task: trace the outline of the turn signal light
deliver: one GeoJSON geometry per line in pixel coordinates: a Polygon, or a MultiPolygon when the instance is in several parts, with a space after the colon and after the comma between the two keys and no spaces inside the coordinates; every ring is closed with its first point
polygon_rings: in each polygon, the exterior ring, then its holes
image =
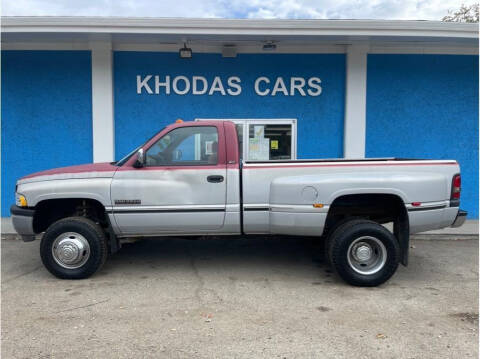
{"type": "Polygon", "coordinates": [[[313,207],[316,208],[323,208],[324,206],[324,205],[320,203],[317,203],[313,204],[313,207]]]}
{"type": "Polygon", "coordinates": [[[26,196],[20,195],[19,194],[18,201],[18,206],[21,207],[26,207],[28,206],[27,201],[25,197],[26,196]]]}

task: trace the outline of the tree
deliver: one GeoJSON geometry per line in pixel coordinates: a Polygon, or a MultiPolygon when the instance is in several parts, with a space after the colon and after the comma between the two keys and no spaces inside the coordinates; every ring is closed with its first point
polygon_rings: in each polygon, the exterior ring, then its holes
{"type": "Polygon", "coordinates": [[[447,22],[456,22],[479,23],[479,4],[477,3],[469,6],[461,5],[460,9],[454,12],[449,11],[447,16],[443,17],[442,21],[447,22]]]}

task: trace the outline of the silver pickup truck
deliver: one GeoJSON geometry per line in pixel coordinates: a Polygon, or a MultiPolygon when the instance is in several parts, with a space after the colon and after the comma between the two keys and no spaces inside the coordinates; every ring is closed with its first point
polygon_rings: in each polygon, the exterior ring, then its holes
{"type": "Polygon", "coordinates": [[[40,251],[42,262],[50,272],[60,278],[78,279],[90,276],[102,266],[108,256],[120,248],[122,239],[127,237],[261,235],[315,236],[325,239],[327,259],[336,272],[348,283],[361,286],[376,286],[388,280],[395,272],[399,264],[408,265],[409,234],[463,224],[467,213],[460,209],[460,168],[455,160],[420,160],[388,158],[352,160],[347,159],[325,160],[243,161],[235,124],[227,121],[178,122],[168,126],[119,162],[90,164],[49,170],[29,175],[18,180],[16,187],[16,203],[11,209],[13,226],[26,242],[43,232],[40,251]],[[393,224],[388,231],[387,223],[393,224]]]}

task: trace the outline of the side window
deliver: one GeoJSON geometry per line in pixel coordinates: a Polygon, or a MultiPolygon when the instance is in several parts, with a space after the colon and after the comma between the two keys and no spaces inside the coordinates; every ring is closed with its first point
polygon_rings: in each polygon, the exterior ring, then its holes
{"type": "Polygon", "coordinates": [[[239,152],[240,162],[243,158],[243,129],[244,125],[242,124],[236,124],[237,136],[238,136],[239,152]]]}
{"type": "Polygon", "coordinates": [[[218,158],[218,135],[216,127],[204,126],[194,126],[192,127],[183,127],[173,130],[161,138],[151,147],[146,151],[146,166],[163,166],[186,165],[212,165],[217,164],[218,158]]]}

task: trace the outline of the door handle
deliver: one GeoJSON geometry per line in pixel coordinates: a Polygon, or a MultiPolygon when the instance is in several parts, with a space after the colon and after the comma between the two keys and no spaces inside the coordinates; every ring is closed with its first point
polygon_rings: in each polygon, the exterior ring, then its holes
{"type": "Polygon", "coordinates": [[[213,183],[219,183],[223,182],[224,178],[223,176],[219,175],[211,175],[207,177],[207,181],[213,183]]]}

